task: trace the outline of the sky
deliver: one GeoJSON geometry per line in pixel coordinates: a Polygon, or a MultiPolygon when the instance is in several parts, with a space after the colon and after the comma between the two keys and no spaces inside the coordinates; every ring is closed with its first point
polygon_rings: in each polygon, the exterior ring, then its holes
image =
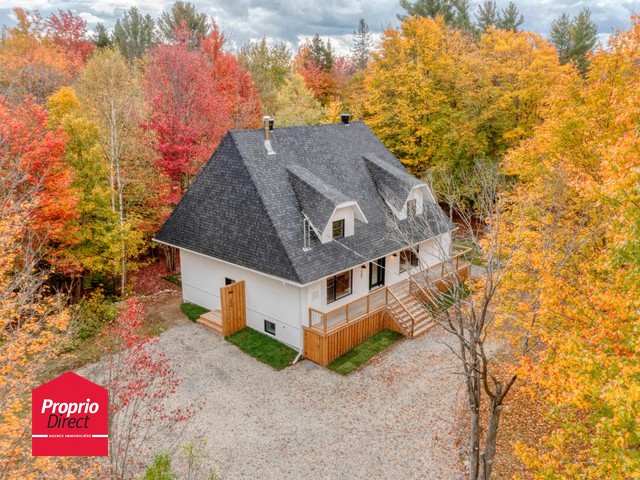
{"type": "MultiPolygon", "coordinates": [[[[377,39],[387,25],[396,26],[400,23],[395,15],[403,11],[397,0],[191,0],[199,11],[205,12],[216,21],[230,41],[228,45],[233,49],[252,39],[258,39],[266,36],[269,41],[285,41],[294,49],[307,38],[317,33],[324,38],[330,37],[334,47],[339,54],[347,53],[350,49],[353,32],[360,18],[364,18],[377,39]]],[[[593,21],[597,24],[600,37],[603,41],[616,29],[626,30],[629,26],[631,14],[640,12],[640,0],[514,0],[526,22],[521,28],[547,36],[552,21],[564,12],[574,16],[583,6],[591,9],[593,21]]],[[[174,0],[0,0],[0,24],[9,26],[16,23],[12,8],[38,9],[44,16],[59,9],[70,10],[84,18],[91,30],[100,21],[110,29],[124,12],[134,5],[144,13],[157,17],[172,4],[174,0]]],[[[509,0],[497,0],[498,8],[505,8],[509,0]]],[[[471,0],[473,12],[480,0],[471,0]]]]}

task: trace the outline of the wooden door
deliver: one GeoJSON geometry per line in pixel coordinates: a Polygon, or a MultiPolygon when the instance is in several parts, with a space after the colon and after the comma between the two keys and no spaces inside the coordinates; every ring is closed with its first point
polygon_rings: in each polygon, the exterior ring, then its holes
{"type": "Polygon", "coordinates": [[[225,337],[246,328],[246,313],[245,290],[245,281],[239,281],[221,288],[220,291],[222,318],[222,332],[225,337]]]}

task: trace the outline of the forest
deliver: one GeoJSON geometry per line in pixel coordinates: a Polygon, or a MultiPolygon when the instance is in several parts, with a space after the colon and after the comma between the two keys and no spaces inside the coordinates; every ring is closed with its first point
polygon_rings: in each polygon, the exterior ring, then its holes
{"type": "Polygon", "coordinates": [[[122,332],[121,319],[141,319],[137,285],[153,265],[161,264],[165,276],[180,268],[174,252],[150,241],[229,129],[259,128],[263,114],[275,118],[276,127],[337,122],[343,111],[365,122],[414,175],[432,183],[445,212],[451,205],[473,218],[472,224],[496,233],[490,240],[480,235],[474,247],[485,263],[499,257],[509,265],[501,277],[494,302],[514,332],[526,331],[530,348],[520,349],[521,336],[509,337],[496,323],[487,334],[506,335],[520,353],[497,361],[494,377],[517,378],[517,391],[505,400],[504,439],[494,467],[524,478],[637,478],[640,466],[640,16],[632,16],[629,30],[615,32],[605,44],[597,44],[597,30],[586,8],[573,18],[565,14],[552,21],[549,38],[520,29],[524,21],[513,2],[502,10],[488,0],[472,13],[467,1],[399,1],[406,12],[398,28],[387,27],[377,44],[365,20],[354,26],[352,51],[338,55],[328,39],[315,35],[296,48],[262,38],[232,51],[225,32],[188,2],[178,1],[156,19],[133,6],[119,18],[111,32],[101,23],[93,30],[71,10],[43,16],[38,12],[15,8],[16,26],[3,26],[0,48],[0,478],[37,478],[40,470],[90,472],[97,466],[29,456],[29,391],[51,377],[57,358],[72,356],[82,343],[120,329],[125,344],[140,333],[122,332]],[[488,205],[481,185],[488,174],[501,180],[488,205]]]}

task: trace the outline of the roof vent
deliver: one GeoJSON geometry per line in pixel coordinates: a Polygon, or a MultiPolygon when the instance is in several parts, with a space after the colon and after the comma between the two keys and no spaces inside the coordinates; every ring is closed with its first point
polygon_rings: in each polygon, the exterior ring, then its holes
{"type": "Polygon", "coordinates": [[[274,155],[277,153],[273,149],[271,144],[270,137],[270,133],[273,129],[274,123],[274,119],[268,116],[263,116],[262,122],[265,134],[265,138],[264,145],[268,155],[274,155]]]}
{"type": "Polygon", "coordinates": [[[349,124],[351,115],[346,113],[344,113],[340,115],[342,123],[346,125],[348,125],[349,124]]]}

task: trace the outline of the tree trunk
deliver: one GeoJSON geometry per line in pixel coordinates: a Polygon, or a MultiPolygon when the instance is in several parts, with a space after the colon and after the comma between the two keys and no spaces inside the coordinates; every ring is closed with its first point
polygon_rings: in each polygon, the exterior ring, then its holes
{"type": "Polygon", "coordinates": [[[163,251],[165,258],[166,268],[169,273],[173,273],[175,270],[175,264],[176,248],[164,245],[163,245],[163,251]]]}
{"type": "Polygon", "coordinates": [[[470,428],[469,451],[469,480],[478,480],[479,461],[480,439],[480,417],[478,405],[472,405],[470,409],[470,428]]]}
{"type": "Polygon", "coordinates": [[[489,480],[492,473],[493,462],[496,451],[497,436],[502,405],[493,398],[491,402],[490,418],[485,445],[485,450],[482,456],[482,464],[480,470],[479,480],[489,480]]]}

